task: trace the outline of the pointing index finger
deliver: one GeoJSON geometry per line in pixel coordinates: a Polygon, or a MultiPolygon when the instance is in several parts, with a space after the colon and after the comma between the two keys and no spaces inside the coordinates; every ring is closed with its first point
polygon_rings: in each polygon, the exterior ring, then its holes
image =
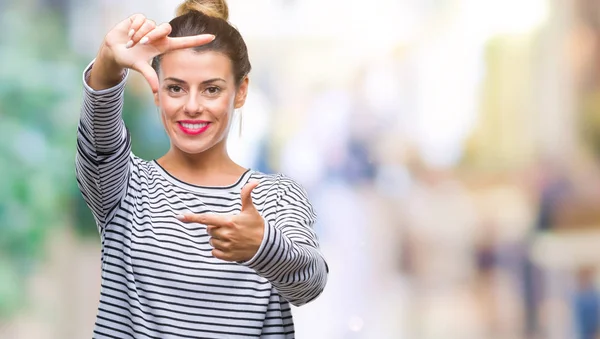
{"type": "Polygon", "coordinates": [[[189,48],[195,47],[207,44],[211,42],[215,39],[215,36],[211,34],[202,34],[200,35],[190,36],[169,38],[168,40],[167,51],[171,50],[189,48]]]}
{"type": "Polygon", "coordinates": [[[191,214],[177,215],[176,218],[183,222],[190,223],[198,223],[206,225],[223,226],[227,226],[231,224],[229,217],[206,213],[207,214],[191,214]]]}

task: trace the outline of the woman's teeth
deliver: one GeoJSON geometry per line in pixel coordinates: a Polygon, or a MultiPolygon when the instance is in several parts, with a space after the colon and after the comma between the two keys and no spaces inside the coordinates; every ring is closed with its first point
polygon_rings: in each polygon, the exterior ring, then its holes
{"type": "Polygon", "coordinates": [[[181,125],[187,129],[195,130],[203,128],[203,127],[207,126],[208,123],[193,124],[187,123],[181,123],[181,125]]]}

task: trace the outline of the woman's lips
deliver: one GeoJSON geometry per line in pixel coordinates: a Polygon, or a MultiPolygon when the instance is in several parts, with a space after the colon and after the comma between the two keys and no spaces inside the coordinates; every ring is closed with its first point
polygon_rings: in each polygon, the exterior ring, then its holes
{"type": "Polygon", "coordinates": [[[178,124],[180,130],[186,134],[191,135],[197,135],[202,133],[206,131],[210,125],[210,123],[209,122],[201,121],[179,121],[178,124]]]}

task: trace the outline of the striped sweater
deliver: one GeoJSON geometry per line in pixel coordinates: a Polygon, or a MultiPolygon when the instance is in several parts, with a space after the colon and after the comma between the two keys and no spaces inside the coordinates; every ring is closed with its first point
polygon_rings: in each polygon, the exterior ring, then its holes
{"type": "Polygon", "coordinates": [[[91,63],[84,73],[84,91],[82,109],[77,136],[76,175],[79,188],[95,219],[101,238],[101,292],[93,338],[295,338],[290,305],[300,306],[316,298],[323,290],[327,279],[328,269],[312,227],[316,216],[303,188],[285,175],[268,175],[252,170],[246,171],[235,184],[224,187],[204,187],[185,183],[170,175],[155,161],[143,160],[132,154],[130,138],[122,118],[123,94],[127,76],[115,87],[96,92],[87,85],[91,63]],[[239,263],[223,261],[212,256],[205,225],[181,223],[175,216],[186,213],[236,214],[241,210],[240,192],[246,181],[257,179],[261,184],[251,192],[254,203],[265,220],[264,238],[256,255],[250,261],[239,263]]]}

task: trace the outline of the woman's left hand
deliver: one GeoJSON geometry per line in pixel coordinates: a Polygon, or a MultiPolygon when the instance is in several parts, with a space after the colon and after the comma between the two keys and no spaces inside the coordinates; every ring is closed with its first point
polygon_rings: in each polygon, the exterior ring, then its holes
{"type": "Polygon", "coordinates": [[[242,189],[241,194],[241,212],[236,215],[196,214],[189,214],[177,216],[177,218],[183,222],[190,223],[199,223],[207,226],[207,232],[210,237],[209,242],[213,248],[212,253],[216,258],[228,261],[247,261],[254,257],[258,250],[262,242],[264,233],[264,220],[253,203],[251,195],[252,190],[259,185],[257,181],[246,184],[242,189]]]}

